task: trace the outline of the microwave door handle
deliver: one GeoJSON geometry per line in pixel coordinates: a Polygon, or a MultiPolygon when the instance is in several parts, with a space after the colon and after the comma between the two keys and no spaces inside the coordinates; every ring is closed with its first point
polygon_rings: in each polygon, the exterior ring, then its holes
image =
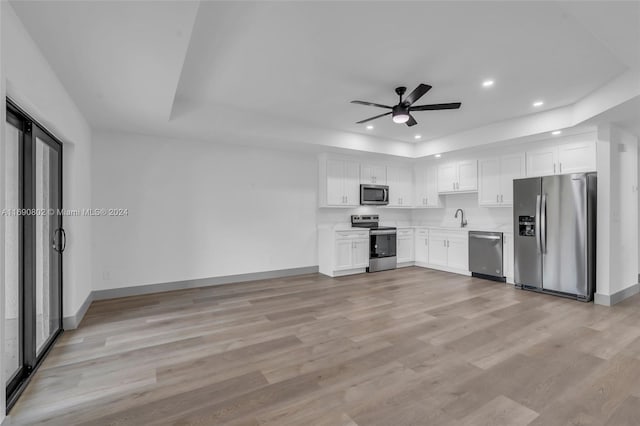
{"type": "Polygon", "coordinates": [[[383,202],[387,202],[389,198],[387,197],[389,197],[388,193],[388,189],[386,188],[384,189],[383,190],[383,202]]]}

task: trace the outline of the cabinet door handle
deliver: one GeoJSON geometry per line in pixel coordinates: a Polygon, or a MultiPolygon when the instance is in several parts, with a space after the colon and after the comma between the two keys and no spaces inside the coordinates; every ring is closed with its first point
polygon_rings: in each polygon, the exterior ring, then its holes
{"type": "Polygon", "coordinates": [[[448,239],[447,241],[447,247],[451,246],[450,245],[450,243],[448,239]]]}
{"type": "Polygon", "coordinates": [[[500,197],[500,201],[502,204],[503,200],[503,194],[501,194],[500,197]]]}
{"type": "Polygon", "coordinates": [[[556,172],[556,163],[554,163],[553,168],[554,175],[556,172]]]}
{"type": "Polygon", "coordinates": [[[562,164],[560,161],[559,166],[559,172],[562,173],[562,164]]]}
{"type": "Polygon", "coordinates": [[[498,204],[499,200],[499,196],[497,193],[496,197],[496,201],[498,204]]]}

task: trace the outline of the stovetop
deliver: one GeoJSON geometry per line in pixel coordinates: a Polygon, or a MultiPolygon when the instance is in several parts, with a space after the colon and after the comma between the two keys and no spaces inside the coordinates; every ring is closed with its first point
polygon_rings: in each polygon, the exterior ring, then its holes
{"type": "Polygon", "coordinates": [[[396,230],[396,227],[380,226],[379,223],[379,215],[351,215],[351,223],[352,227],[365,228],[379,230],[396,230]]]}

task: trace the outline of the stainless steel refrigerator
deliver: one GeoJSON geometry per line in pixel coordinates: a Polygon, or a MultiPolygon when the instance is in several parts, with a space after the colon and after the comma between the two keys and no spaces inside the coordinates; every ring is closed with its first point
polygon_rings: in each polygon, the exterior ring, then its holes
{"type": "Polygon", "coordinates": [[[514,226],[515,284],[524,289],[546,292],[574,298],[584,301],[592,300],[595,289],[596,198],[597,173],[583,173],[520,179],[514,180],[514,226]]]}

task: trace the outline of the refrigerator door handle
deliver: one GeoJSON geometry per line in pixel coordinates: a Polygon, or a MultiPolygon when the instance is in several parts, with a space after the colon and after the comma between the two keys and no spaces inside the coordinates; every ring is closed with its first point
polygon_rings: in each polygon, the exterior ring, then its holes
{"type": "Polygon", "coordinates": [[[546,209],[547,195],[546,193],[542,195],[542,202],[540,211],[541,215],[541,229],[540,234],[541,250],[543,254],[547,252],[546,243],[546,209]]]}
{"type": "Polygon", "coordinates": [[[535,234],[537,253],[540,254],[541,252],[541,240],[540,242],[541,225],[540,227],[541,222],[540,218],[541,212],[541,196],[537,194],[536,199],[535,224],[535,234]]]}

